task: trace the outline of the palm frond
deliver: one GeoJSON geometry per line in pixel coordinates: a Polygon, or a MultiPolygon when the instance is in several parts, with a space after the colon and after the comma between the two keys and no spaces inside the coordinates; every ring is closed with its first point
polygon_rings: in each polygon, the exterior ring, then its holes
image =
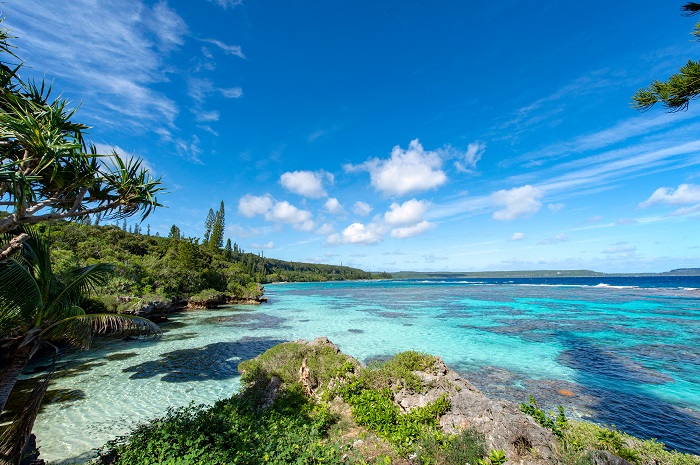
{"type": "Polygon", "coordinates": [[[88,296],[95,291],[97,287],[105,284],[114,270],[114,266],[110,264],[100,263],[71,270],[64,276],[62,290],[56,295],[50,297],[49,302],[46,303],[46,312],[54,314],[61,318],[60,314],[62,309],[73,305],[78,301],[80,297],[88,296]]]}
{"type": "Polygon", "coordinates": [[[126,315],[104,314],[83,314],[69,317],[57,322],[43,330],[38,336],[51,340],[67,339],[71,344],[88,349],[94,336],[99,335],[117,337],[129,336],[134,337],[160,337],[162,333],[161,329],[154,323],[147,319],[141,317],[126,315]]]}
{"type": "Polygon", "coordinates": [[[6,334],[14,328],[21,327],[30,328],[38,313],[43,308],[41,290],[32,276],[23,266],[14,259],[8,259],[0,262],[0,334],[6,334]]]}
{"type": "Polygon", "coordinates": [[[30,435],[44,396],[46,392],[52,376],[55,370],[58,354],[58,349],[54,346],[55,352],[52,363],[44,377],[34,388],[30,397],[24,405],[21,411],[13,419],[10,424],[0,435],[0,459],[5,461],[0,463],[15,463],[22,453],[30,435]]]}

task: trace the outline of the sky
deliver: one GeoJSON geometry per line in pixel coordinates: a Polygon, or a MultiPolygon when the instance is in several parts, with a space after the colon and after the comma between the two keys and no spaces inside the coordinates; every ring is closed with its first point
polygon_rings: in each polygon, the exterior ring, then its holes
{"type": "Polygon", "coordinates": [[[185,236],[202,237],[207,211],[225,201],[226,236],[246,251],[286,260],[349,265],[372,271],[447,271],[585,269],[607,272],[655,272],[700,265],[700,101],[692,102],[687,112],[669,113],[659,106],[644,113],[629,108],[632,94],[655,79],[664,79],[700,53],[700,45],[690,34],[697,19],[680,15],[681,1],[622,0],[613,2],[527,1],[468,2],[455,0],[352,1],[168,0],[9,0],[0,5],[20,56],[25,62],[22,77],[44,78],[78,110],[74,119],[91,126],[88,136],[101,151],[139,157],[169,191],[158,198],[167,207],[158,209],[140,225],[165,236],[175,223],[185,236]]]}

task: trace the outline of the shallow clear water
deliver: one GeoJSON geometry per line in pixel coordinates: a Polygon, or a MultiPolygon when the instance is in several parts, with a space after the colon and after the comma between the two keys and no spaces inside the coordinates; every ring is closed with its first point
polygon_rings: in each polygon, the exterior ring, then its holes
{"type": "Polygon", "coordinates": [[[569,415],[615,426],[641,437],[656,437],[679,451],[700,452],[700,292],[687,284],[674,287],[596,286],[577,284],[500,283],[489,280],[473,283],[450,281],[398,281],[284,284],[266,286],[269,303],[258,307],[234,306],[217,310],[194,311],[173,316],[161,340],[110,343],[62,357],[62,368],[50,387],[55,401],[44,406],[35,426],[43,458],[53,460],[82,459],[91,456],[90,450],[127,431],[137,423],[163,414],[168,407],[211,402],[231,395],[238,387],[237,362],[254,356],[279,342],[327,336],[347,353],[363,361],[385,357],[403,350],[418,350],[438,355],[489,395],[522,403],[532,393],[547,409],[562,404],[569,415]],[[574,398],[559,394],[561,388],[574,392],[574,398]]]}

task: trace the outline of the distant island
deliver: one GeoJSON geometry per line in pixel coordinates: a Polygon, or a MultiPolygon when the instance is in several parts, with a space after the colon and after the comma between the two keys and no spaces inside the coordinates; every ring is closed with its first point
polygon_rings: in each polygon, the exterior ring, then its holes
{"type": "Polygon", "coordinates": [[[659,273],[606,273],[589,270],[535,270],[513,271],[491,271],[469,272],[426,272],[404,271],[390,273],[394,279],[468,279],[491,278],[566,278],[589,277],[639,277],[662,276],[700,276],[700,268],[681,268],[659,273]]]}

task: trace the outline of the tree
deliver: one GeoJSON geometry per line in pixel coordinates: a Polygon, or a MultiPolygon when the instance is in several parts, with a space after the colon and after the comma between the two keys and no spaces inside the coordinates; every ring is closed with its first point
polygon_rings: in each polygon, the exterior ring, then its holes
{"type": "Polygon", "coordinates": [[[168,238],[176,240],[176,241],[181,239],[181,233],[179,229],[176,225],[172,225],[169,233],[168,238]]]}
{"type": "MultiPolygon", "coordinates": [[[[98,154],[95,145],[85,140],[85,133],[90,127],[72,120],[76,110],[69,109],[67,100],[51,98],[51,87],[44,83],[24,82],[18,75],[21,65],[14,66],[1,58],[17,59],[8,40],[10,36],[8,29],[0,29],[0,73],[0,205],[10,213],[0,220],[0,234],[8,232],[21,225],[28,225],[54,219],[77,219],[90,215],[101,214],[103,219],[116,220],[139,214],[144,219],[159,205],[156,195],[163,190],[160,179],[153,179],[143,167],[142,160],[135,158],[123,158],[115,152],[108,154],[98,154]]],[[[0,244],[0,260],[5,259],[18,250],[27,235],[11,236],[11,242],[0,244]]]]}
{"type": "Polygon", "coordinates": [[[233,250],[230,238],[228,238],[225,246],[224,249],[227,259],[231,259],[233,254],[233,250]]]}
{"type": "Polygon", "coordinates": [[[214,224],[215,220],[215,216],[213,211],[214,210],[210,208],[207,216],[204,223],[205,229],[203,244],[208,245],[214,224]]]}
{"type": "MultiPolygon", "coordinates": [[[[80,305],[83,299],[106,281],[112,270],[111,265],[99,264],[73,269],[61,277],[53,273],[49,252],[49,238],[39,235],[34,228],[24,227],[21,232],[27,236],[16,256],[0,262],[0,344],[5,350],[5,367],[0,376],[0,413],[4,408],[7,400],[25,366],[41,346],[53,347],[57,356],[59,351],[51,342],[65,341],[77,346],[88,347],[95,334],[161,334],[158,326],[145,318],[113,314],[86,314],[80,305]]],[[[20,452],[29,435],[48,383],[48,379],[39,384],[20,415],[1,436],[0,458],[11,462],[20,452]]],[[[52,368],[46,378],[51,376],[52,368]]]]}
{"type": "Polygon", "coordinates": [[[220,208],[216,213],[214,217],[214,221],[211,234],[208,245],[212,248],[217,248],[219,249],[223,247],[223,243],[225,226],[225,217],[224,204],[223,199],[220,204],[220,208]]]}
{"type": "MultiPolygon", "coordinates": [[[[681,67],[678,73],[672,75],[665,81],[654,80],[648,87],[640,89],[633,95],[631,107],[641,111],[650,110],[656,103],[660,103],[672,112],[687,110],[690,101],[700,96],[700,61],[689,60],[686,65],[681,67]]],[[[694,2],[689,2],[681,7],[683,16],[692,16],[700,13],[700,3],[694,2]]],[[[700,21],[695,26],[692,34],[700,41],[700,21]]]]}

